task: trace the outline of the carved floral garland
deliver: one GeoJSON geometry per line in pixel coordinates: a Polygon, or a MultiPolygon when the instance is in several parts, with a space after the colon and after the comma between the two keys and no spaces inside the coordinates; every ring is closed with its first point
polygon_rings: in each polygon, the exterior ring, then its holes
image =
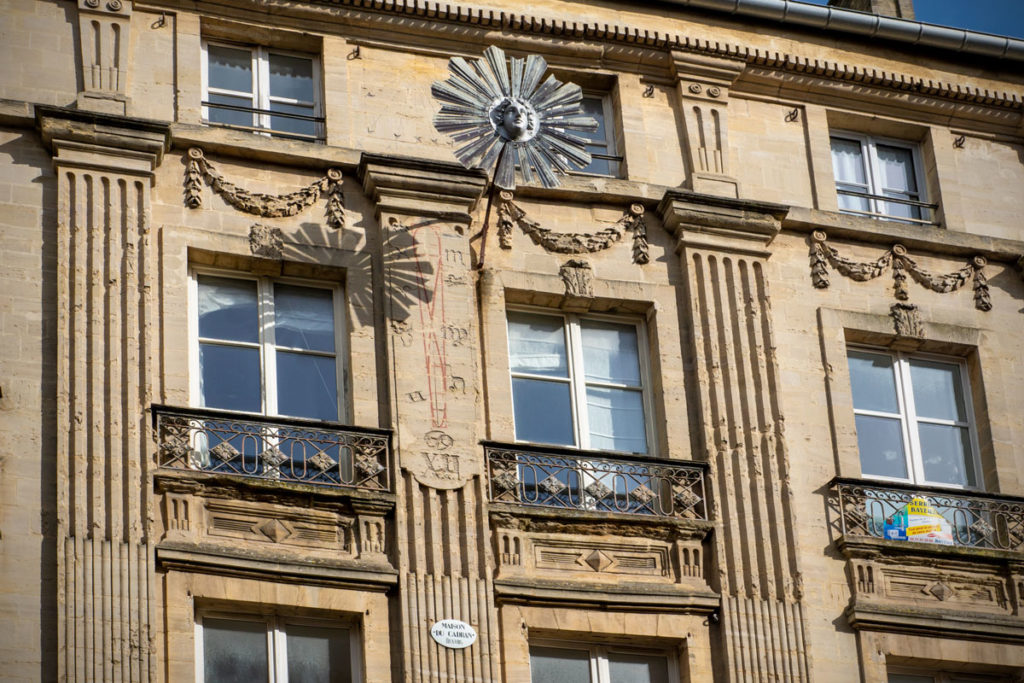
{"type": "Polygon", "coordinates": [[[254,215],[268,218],[273,217],[293,216],[307,209],[320,198],[322,193],[327,192],[326,218],[329,226],[336,229],[344,229],[345,217],[341,170],[335,168],[329,169],[326,175],[304,188],[288,194],[276,195],[252,192],[239,187],[228,181],[212,167],[201,149],[193,147],[188,150],[189,160],[185,175],[185,200],[188,207],[194,209],[202,207],[201,187],[204,181],[229,204],[238,210],[254,215]]]}
{"type": "Polygon", "coordinates": [[[515,224],[536,244],[551,252],[566,254],[592,253],[606,249],[621,240],[623,232],[627,230],[633,233],[632,261],[641,265],[649,262],[649,247],[644,216],[645,210],[643,204],[633,203],[614,226],[592,233],[561,233],[543,228],[526,214],[514,201],[514,194],[508,190],[499,193],[500,202],[498,212],[498,237],[500,246],[504,249],[512,249],[512,229],[515,224]]]}
{"type": "Polygon", "coordinates": [[[873,262],[857,262],[839,255],[838,251],[827,243],[827,235],[822,231],[813,231],[811,239],[811,275],[814,288],[827,288],[830,284],[828,269],[829,264],[839,273],[856,281],[867,281],[877,278],[888,268],[892,268],[894,284],[894,296],[901,301],[908,300],[907,282],[908,274],[921,285],[935,292],[946,293],[959,290],[971,279],[977,310],[988,311],[992,308],[987,279],[982,269],[988,264],[984,257],[976,256],[965,266],[952,273],[937,275],[923,269],[908,255],[905,246],[896,244],[873,262]]]}

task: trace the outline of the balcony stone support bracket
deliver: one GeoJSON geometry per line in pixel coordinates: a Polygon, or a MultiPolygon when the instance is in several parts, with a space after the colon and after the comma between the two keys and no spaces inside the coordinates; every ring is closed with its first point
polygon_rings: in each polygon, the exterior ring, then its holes
{"type": "Polygon", "coordinates": [[[396,493],[403,503],[396,517],[400,602],[402,668],[410,680],[427,682],[455,680],[454,655],[425,635],[430,624],[441,619],[457,619],[472,625],[478,634],[477,644],[458,653],[458,671],[475,671],[479,680],[501,680],[496,611],[489,595],[490,560],[480,520],[486,519],[486,500],[482,480],[484,457],[479,445],[478,342],[476,283],[469,237],[474,209],[487,187],[486,175],[449,163],[364,154],[357,170],[367,196],[375,203],[379,252],[375,255],[376,309],[384,311],[390,385],[381,389],[387,391],[397,470],[396,493]]]}
{"type": "Polygon", "coordinates": [[[812,678],[807,650],[797,538],[791,531],[796,525],[782,410],[775,388],[780,384],[764,262],[770,255],[770,244],[779,231],[786,207],[669,189],[658,207],[664,226],[677,238],[677,249],[687,284],[679,305],[690,310],[692,325],[692,348],[705,452],[693,457],[708,461],[707,494],[712,503],[709,518],[715,523],[714,550],[718,557],[714,565],[722,568],[710,586],[722,595],[723,666],[728,668],[730,680],[755,680],[759,671],[780,671],[788,681],[806,681],[812,678]],[[785,652],[764,647],[751,633],[779,633],[793,645],[785,652]],[[764,553],[748,553],[751,547],[764,548],[764,553]]]}
{"type": "Polygon", "coordinates": [[[745,68],[745,60],[717,57],[682,51],[672,51],[671,56],[685,129],[689,176],[686,187],[696,192],[735,198],[739,196],[739,185],[730,168],[730,151],[728,143],[728,104],[730,89],[745,68]]]}
{"type": "Polygon", "coordinates": [[[106,680],[112,661],[141,681],[158,678],[151,626],[154,622],[154,551],[146,521],[153,515],[149,507],[150,443],[145,409],[162,390],[156,363],[158,349],[155,324],[160,310],[154,289],[147,284],[157,280],[155,250],[150,230],[152,176],[169,146],[169,128],[161,124],[96,113],[39,106],[36,110],[38,128],[44,143],[52,150],[57,178],[56,252],[57,364],[57,599],[59,678],[69,681],[106,680]],[[90,634],[110,634],[102,648],[90,634]]]}
{"type": "Polygon", "coordinates": [[[78,65],[82,78],[77,104],[79,109],[112,114],[127,115],[130,103],[126,93],[130,64],[132,0],[78,0],[78,65]]]}

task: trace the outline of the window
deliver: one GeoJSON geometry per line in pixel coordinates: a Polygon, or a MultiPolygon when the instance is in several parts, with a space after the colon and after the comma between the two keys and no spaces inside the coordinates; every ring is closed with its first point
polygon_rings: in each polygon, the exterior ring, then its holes
{"type": "Polygon", "coordinates": [[[194,373],[193,390],[199,404],[205,407],[264,414],[338,421],[340,416],[340,375],[338,371],[339,323],[341,319],[340,292],[335,288],[261,278],[229,277],[211,274],[197,274],[193,279],[195,347],[194,356],[197,367],[194,373]]]}
{"type": "Polygon", "coordinates": [[[980,489],[978,454],[965,363],[955,359],[898,353],[869,349],[850,349],[848,356],[857,435],[863,474],[874,477],[928,484],[980,489]]]}
{"type": "Polygon", "coordinates": [[[531,683],[668,683],[675,678],[671,660],[664,651],[629,650],[621,648],[593,645],[542,644],[530,646],[531,683]]]}
{"type": "Polygon", "coordinates": [[[300,55],[264,48],[206,42],[203,51],[204,100],[203,119],[210,123],[267,132],[284,137],[313,140],[322,138],[319,104],[319,63],[309,55],[300,55]]]}
{"type": "Polygon", "coordinates": [[[351,627],[330,622],[273,616],[205,614],[198,616],[196,626],[197,660],[197,680],[207,683],[295,683],[313,681],[327,683],[350,683],[358,678],[352,673],[358,670],[358,638],[351,627]]]}
{"type": "Polygon", "coordinates": [[[840,211],[877,218],[927,224],[931,222],[931,205],[925,203],[921,173],[922,166],[918,146],[908,143],[843,132],[831,135],[832,158],[840,211]]]}
{"type": "Polygon", "coordinates": [[[581,104],[584,115],[589,115],[598,121],[598,129],[594,131],[577,131],[576,134],[588,139],[586,150],[591,153],[592,160],[590,164],[578,172],[608,176],[617,176],[619,172],[619,164],[623,158],[618,154],[611,123],[614,121],[612,113],[609,95],[585,94],[581,104]]]}
{"type": "Polygon", "coordinates": [[[1000,676],[973,675],[948,672],[935,672],[923,674],[918,671],[917,673],[889,673],[888,678],[888,683],[996,683],[1010,679],[1000,676]]]}
{"type": "Polygon", "coordinates": [[[648,453],[647,403],[645,342],[642,325],[611,318],[513,311],[508,314],[509,343],[516,439],[520,441],[633,453],[648,453]]]}

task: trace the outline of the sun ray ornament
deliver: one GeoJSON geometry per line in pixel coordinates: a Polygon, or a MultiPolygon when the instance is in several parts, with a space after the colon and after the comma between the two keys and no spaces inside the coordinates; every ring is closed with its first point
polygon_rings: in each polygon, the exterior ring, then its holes
{"type": "Polygon", "coordinates": [[[466,168],[480,167],[489,170],[496,165],[494,181],[499,188],[515,190],[517,166],[524,182],[529,183],[537,176],[544,187],[557,187],[559,183],[554,171],[565,172],[588,165],[592,159],[586,149],[587,139],[570,131],[597,131],[598,123],[594,118],[583,115],[581,87],[572,83],[562,83],[552,75],[540,82],[547,69],[547,62],[541,56],[529,55],[525,59],[511,58],[508,63],[502,49],[492,46],[484,50],[484,59],[469,61],[460,57],[450,58],[448,67],[451,74],[447,80],[434,82],[431,89],[433,96],[443,104],[434,119],[435,129],[451,136],[459,146],[454,154],[466,168]]]}

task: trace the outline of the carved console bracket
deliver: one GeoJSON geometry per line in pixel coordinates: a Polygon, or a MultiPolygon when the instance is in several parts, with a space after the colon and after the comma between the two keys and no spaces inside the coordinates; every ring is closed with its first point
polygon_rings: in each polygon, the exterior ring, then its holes
{"type": "Polygon", "coordinates": [[[498,237],[500,246],[504,249],[512,249],[512,227],[517,226],[537,245],[550,252],[565,254],[593,253],[607,249],[621,240],[623,233],[628,231],[633,233],[632,262],[641,265],[649,263],[649,248],[645,218],[645,207],[639,203],[632,204],[614,225],[594,233],[561,233],[543,228],[515,203],[513,192],[503,191],[499,195],[498,220],[498,237]]]}
{"type": "Polygon", "coordinates": [[[327,196],[326,217],[328,226],[337,229],[343,229],[345,225],[345,212],[341,170],[336,168],[329,169],[326,175],[306,187],[291,193],[274,195],[252,192],[236,186],[224,178],[205,157],[201,149],[194,147],[188,150],[188,163],[185,174],[185,202],[190,209],[202,208],[202,183],[206,183],[229,204],[239,211],[266,218],[293,216],[307,209],[318,200],[324,192],[327,196]]]}
{"type": "Polygon", "coordinates": [[[969,263],[953,273],[937,275],[924,270],[909,256],[904,245],[896,244],[874,261],[859,262],[841,256],[836,249],[827,243],[827,236],[825,232],[818,230],[812,233],[810,253],[811,277],[814,288],[824,289],[830,286],[828,270],[829,265],[842,275],[856,281],[867,281],[880,277],[887,269],[892,268],[895,298],[901,302],[909,299],[907,288],[908,273],[917,282],[931,291],[946,293],[960,290],[971,280],[973,289],[975,309],[988,312],[992,307],[987,280],[983,270],[988,261],[980,255],[973,257],[969,263]]]}
{"type": "Polygon", "coordinates": [[[82,89],[78,94],[77,103],[78,109],[121,115],[127,114],[128,99],[126,95],[127,76],[130,65],[129,48],[131,44],[130,33],[132,6],[131,0],[78,0],[79,63],[82,75],[82,89]]]}

